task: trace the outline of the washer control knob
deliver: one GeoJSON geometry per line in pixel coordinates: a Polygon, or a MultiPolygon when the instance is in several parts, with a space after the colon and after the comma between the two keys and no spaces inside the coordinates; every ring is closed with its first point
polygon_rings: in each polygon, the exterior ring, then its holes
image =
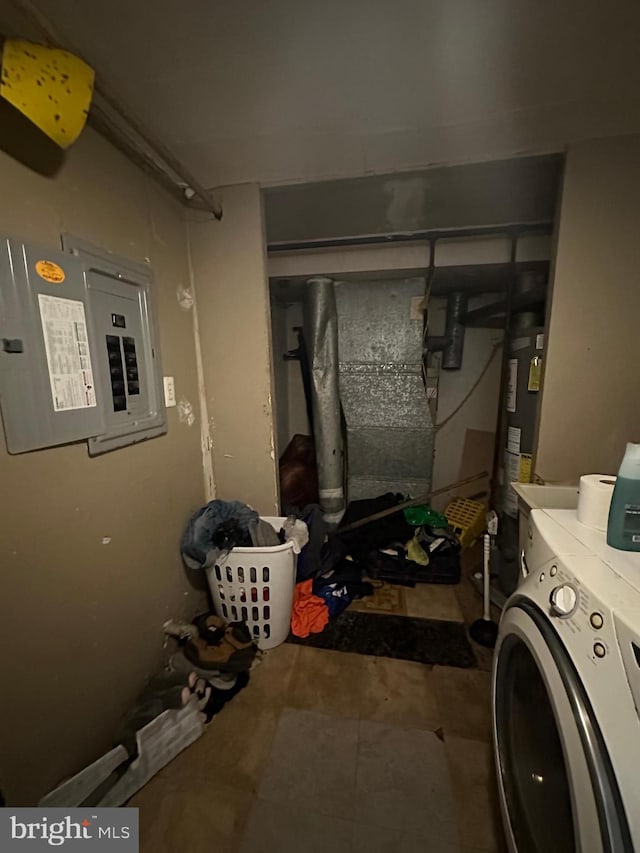
{"type": "Polygon", "coordinates": [[[590,622],[592,627],[597,630],[602,628],[604,622],[602,614],[598,612],[593,612],[590,616],[590,622]]]}
{"type": "Polygon", "coordinates": [[[604,645],[599,642],[595,642],[593,648],[595,656],[599,658],[603,658],[606,653],[606,649],[604,645]]]}
{"type": "Polygon", "coordinates": [[[563,584],[553,589],[550,596],[550,600],[552,615],[563,617],[570,617],[576,609],[578,601],[578,594],[574,587],[569,584],[563,584]]]}

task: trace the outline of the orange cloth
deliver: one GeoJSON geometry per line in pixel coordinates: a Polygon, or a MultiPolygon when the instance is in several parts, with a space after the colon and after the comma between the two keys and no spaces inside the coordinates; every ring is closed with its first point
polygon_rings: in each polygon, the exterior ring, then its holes
{"type": "Polygon", "coordinates": [[[310,579],[302,583],[296,585],[292,610],[291,625],[291,630],[294,635],[303,638],[307,637],[311,633],[320,633],[329,622],[328,609],[323,599],[312,593],[313,580],[310,579]]]}

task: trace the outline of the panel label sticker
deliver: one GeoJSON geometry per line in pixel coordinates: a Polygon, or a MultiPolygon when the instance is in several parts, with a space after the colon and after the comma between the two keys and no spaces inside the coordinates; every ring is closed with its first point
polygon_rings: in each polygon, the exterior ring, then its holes
{"type": "Polygon", "coordinates": [[[532,456],[529,454],[522,454],[520,457],[518,481],[521,483],[531,483],[532,456]]]}
{"type": "Polygon", "coordinates": [[[518,359],[510,359],[508,363],[508,370],[506,396],[506,410],[511,413],[516,413],[517,386],[518,366],[518,359]]]}
{"type": "Polygon", "coordinates": [[[518,497],[510,484],[519,481],[519,471],[520,455],[507,451],[505,454],[505,496],[504,509],[506,513],[512,517],[517,517],[518,511],[518,497]]]}
{"type": "Polygon", "coordinates": [[[65,281],[66,275],[63,269],[58,264],[48,260],[39,260],[35,265],[35,269],[37,273],[41,278],[50,283],[55,283],[59,284],[65,281]]]}
{"type": "Polygon", "coordinates": [[[530,361],[528,381],[528,391],[533,392],[538,392],[541,386],[541,382],[542,360],[540,356],[534,356],[530,361]]]}
{"type": "Polygon", "coordinates": [[[94,381],[89,349],[87,327],[84,304],[80,301],[40,294],[38,296],[54,411],[66,411],[93,407],[97,405],[94,381]]]}
{"type": "Polygon", "coordinates": [[[508,427],[507,447],[508,451],[515,453],[520,453],[521,439],[521,429],[518,427],[512,427],[508,427]]]}

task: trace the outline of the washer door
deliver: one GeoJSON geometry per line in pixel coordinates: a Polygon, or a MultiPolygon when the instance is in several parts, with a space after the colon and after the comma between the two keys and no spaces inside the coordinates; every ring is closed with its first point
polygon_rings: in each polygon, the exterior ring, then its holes
{"type": "Polygon", "coordinates": [[[616,782],[600,731],[575,668],[546,616],[529,599],[514,597],[503,615],[494,663],[493,686],[494,741],[502,811],[509,846],[518,853],[616,853],[633,849],[616,782]]]}

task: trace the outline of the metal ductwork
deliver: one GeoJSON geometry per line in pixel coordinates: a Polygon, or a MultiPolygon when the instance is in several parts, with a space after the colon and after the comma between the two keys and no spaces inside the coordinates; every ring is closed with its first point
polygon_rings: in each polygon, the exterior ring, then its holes
{"type": "Polygon", "coordinates": [[[340,399],[344,410],[347,446],[347,485],[349,501],[371,498],[389,492],[418,495],[428,492],[431,487],[435,432],[422,378],[422,319],[410,319],[412,302],[424,298],[425,278],[416,278],[335,283],[338,318],[340,399]]]}
{"type": "Polygon", "coordinates": [[[345,508],[341,409],[339,389],[338,320],[333,280],[324,276],[307,279],[303,306],[306,342],[308,347],[311,386],[312,418],[318,472],[320,505],[326,520],[336,524],[341,518],[345,508]]]}

